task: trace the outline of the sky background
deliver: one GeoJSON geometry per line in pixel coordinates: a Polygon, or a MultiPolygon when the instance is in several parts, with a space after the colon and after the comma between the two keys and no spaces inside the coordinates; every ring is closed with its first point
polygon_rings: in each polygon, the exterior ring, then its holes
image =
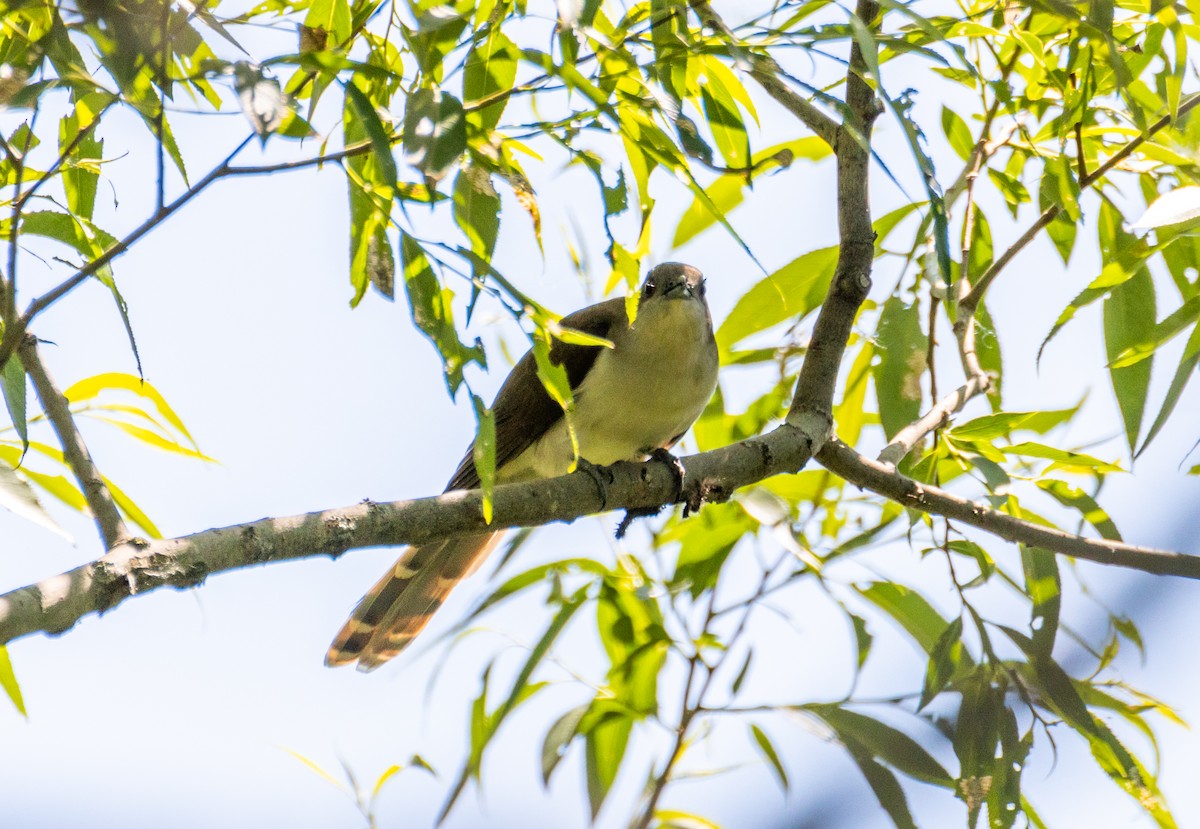
{"type": "MultiPolygon", "coordinates": [[[[0,710],[0,797],[6,824],[28,829],[88,825],[110,816],[127,828],[228,826],[355,827],[363,823],[347,796],[295,758],[294,751],[338,776],[343,761],[367,789],[384,769],[420,752],[440,774],[407,771],[389,784],[377,804],[383,826],[430,826],[466,747],[469,706],[485,662],[499,651],[508,672],[539,632],[545,610],[532,594],[493,615],[444,660],[436,641],[488,588],[490,565],[452,596],[420,646],[371,675],[322,667],[324,649],[358,598],[394,560],[396,549],[374,549],[214,576],[198,591],[154,591],[55,638],[31,636],[9,645],[30,718],[0,710]]],[[[147,449],[101,423],[84,424],[96,462],[171,536],[260,518],[438,493],[474,433],[469,402],[449,400],[433,348],[412,328],[403,298],[392,304],[371,293],[358,309],[349,309],[345,176],[333,168],[220,183],[141,242],[116,265],[148,379],[166,396],[215,465],[147,449]]],[[[1062,408],[1087,396],[1086,414],[1057,445],[1094,443],[1091,453],[1123,459],[1122,442],[1100,351],[1099,305],[1080,314],[1034,370],[1033,355],[1060,310],[1100,268],[1081,255],[1066,269],[1049,246],[1038,242],[1020,256],[988,297],[1005,352],[1007,409],[1062,408]]],[[[778,717],[761,720],[781,748],[794,788],[785,799],[738,724],[719,728],[690,755],[683,769],[740,768],[669,789],[663,805],[693,810],[731,827],[887,825],[843,750],[805,724],[778,717]]],[[[483,792],[467,791],[447,826],[586,826],[581,758],[574,748],[547,794],[540,785],[539,749],[548,724],[588,693],[550,667],[556,686],[514,717],[485,761],[483,792]]],[[[1197,719],[1199,678],[1191,632],[1198,624],[1195,585],[1079,564],[1091,595],[1072,589],[1065,613],[1084,632],[1103,623],[1102,603],[1136,617],[1150,648],[1144,665],[1130,652],[1119,660],[1121,675],[1197,719]]],[[[507,201],[496,266],[551,308],[565,313],[594,299],[567,266],[566,245],[583,228],[592,275],[603,281],[600,217],[589,175],[551,157],[534,179],[544,219],[545,261],[538,255],[526,217],[507,201]]],[[[1195,512],[1200,483],[1176,468],[1195,438],[1200,392],[1190,389],[1171,423],[1130,476],[1112,478],[1102,499],[1128,540],[1199,553],[1195,512]]],[[[765,699],[836,699],[846,692],[853,650],[843,620],[803,585],[783,603],[804,638],[800,652],[785,650],[790,625],[768,613],[755,617],[750,638],[777,657],[758,661],[746,693],[765,699]]],[[[833,165],[802,162],[762,182],[730,219],[769,271],[835,239],[833,165]]],[[[102,371],[136,371],[118,316],[104,288],[88,283],[37,320],[45,360],[61,387],[102,371]]],[[[1057,758],[1039,752],[1027,772],[1029,795],[1052,825],[1150,826],[1137,805],[1106,782],[1081,747],[1064,735],[1057,758]]],[[[685,260],[706,271],[715,322],[762,274],[729,237],[713,229],[677,252],[670,247],[674,221],[690,201],[682,187],[661,176],[652,261],[685,260]]],[[[103,552],[89,521],[49,505],[76,543],[0,513],[0,590],[16,588],[93,559],[103,552]]],[[[119,184],[119,205],[102,182],[98,223],[120,236],[153,211],[152,148],[141,127],[122,115],[105,124],[107,174],[119,184]]],[[[1184,728],[1162,725],[1163,787],[1182,827],[1200,823],[1200,742],[1184,728]]],[[[612,517],[544,528],[522,552],[517,567],[576,554],[613,560],[612,517]]],[[[175,125],[195,180],[247,134],[241,117],[179,117],[175,125]]],[[[910,643],[876,623],[878,639],[859,693],[916,687],[925,664],[910,643]]],[[[493,371],[470,378],[488,397],[505,374],[498,339],[523,349],[514,324],[482,306],[468,332],[487,343],[493,371]]],[[[899,543],[848,565],[935,586],[940,570],[899,543]]],[[[961,805],[918,784],[909,787],[923,826],[961,825],[961,805]]],[[[877,145],[909,193],[920,191],[894,122],[883,118],[877,145]]],[[[641,772],[623,774],[599,825],[619,827],[639,789],[641,772]]],[[[584,623],[557,649],[565,667],[587,664],[600,647],[584,623]]],[[[21,273],[26,298],[59,281],[60,266],[25,255],[21,273]]],[[[275,161],[316,149],[275,141],[246,149],[242,162],[275,161]]],[[[805,135],[768,101],[759,102],[765,130],[781,140],[805,135]]],[[[876,216],[905,201],[905,195],[876,170],[871,193],[876,216]]],[[[735,370],[722,377],[732,409],[754,390],[754,375],[735,370]]],[[[917,94],[917,120],[937,125],[943,96],[917,94]]],[[[1151,413],[1164,390],[1179,347],[1166,350],[1152,389],[1151,413]]],[[[881,303],[899,275],[890,261],[877,270],[872,298],[881,303]]],[[[928,131],[944,181],[958,168],[932,125],[928,131]]],[[[650,733],[632,746],[644,768],[662,741],[650,733]]],[[[992,206],[997,248],[1018,235],[992,206]]],[[[410,214],[430,237],[449,228],[443,218],[410,214]]],[[[0,111],[5,135],[26,116],[0,111]]],[[[932,600],[951,609],[952,596],[933,592],[932,600]]],[[[958,377],[947,360],[942,386],[958,377]]]]}

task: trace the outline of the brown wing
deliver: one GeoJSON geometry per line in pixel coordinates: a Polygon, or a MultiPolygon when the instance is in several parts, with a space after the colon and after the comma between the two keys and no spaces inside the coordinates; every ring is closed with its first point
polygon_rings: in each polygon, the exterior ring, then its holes
{"type": "MultiPolygon", "coordinates": [[[[564,416],[562,409],[548,394],[537,374],[535,359],[531,350],[520,359],[500,389],[492,406],[496,423],[496,463],[497,469],[516,457],[564,416]]],[[[626,324],[624,299],[617,298],[588,307],[562,318],[561,325],[599,337],[607,338],[614,323],[626,324]]],[[[580,345],[554,340],[550,352],[551,361],[565,368],[571,389],[577,389],[595,361],[602,347],[580,345]]],[[[477,488],[480,484],[473,460],[472,448],[468,448],[445,491],[477,488]]]]}

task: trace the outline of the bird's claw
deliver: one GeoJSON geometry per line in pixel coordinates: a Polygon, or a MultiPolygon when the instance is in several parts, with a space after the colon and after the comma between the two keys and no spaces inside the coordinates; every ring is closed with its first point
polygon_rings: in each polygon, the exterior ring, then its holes
{"type": "Polygon", "coordinates": [[[599,512],[607,511],[607,500],[608,484],[612,482],[612,474],[605,467],[599,466],[581,457],[576,460],[576,470],[586,473],[595,484],[601,501],[599,512]]]}
{"type": "Polygon", "coordinates": [[[657,447],[650,452],[650,457],[665,464],[672,473],[675,484],[673,503],[677,503],[683,500],[685,477],[685,470],[680,460],[665,448],[657,447]]]}
{"type": "MultiPolygon", "coordinates": [[[[649,457],[665,464],[672,473],[675,485],[672,503],[677,503],[684,500],[684,482],[685,470],[681,462],[668,450],[660,446],[648,452],[649,457]]],[[[619,540],[623,538],[633,521],[639,518],[650,517],[656,515],[661,511],[662,507],[646,507],[627,510],[616,530],[615,536],[619,540]]],[[[688,516],[688,509],[685,504],[684,518],[688,516]]]]}

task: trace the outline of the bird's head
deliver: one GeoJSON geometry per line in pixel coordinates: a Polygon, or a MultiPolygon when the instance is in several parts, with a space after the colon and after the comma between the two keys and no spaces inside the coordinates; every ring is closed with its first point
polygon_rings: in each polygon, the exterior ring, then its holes
{"type": "Polygon", "coordinates": [[[642,286],[641,302],[645,303],[656,298],[677,299],[696,299],[705,302],[705,280],[700,270],[692,266],[674,262],[669,262],[655,266],[648,274],[642,286]]]}

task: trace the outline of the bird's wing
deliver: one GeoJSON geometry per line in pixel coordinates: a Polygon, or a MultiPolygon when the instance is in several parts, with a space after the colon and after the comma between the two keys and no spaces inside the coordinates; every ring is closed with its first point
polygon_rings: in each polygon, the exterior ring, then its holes
{"type": "MultiPolygon", "coordinates": [[[[531,350],[525,354],[513,369],[499,391],[493,406],[496,431],[496,465],[498,469],[519,455],[563,417],[562,407],[550,397],[537,374],[535,359],[531,350]]],[[[561,321],[562,326],[607,339],[616,323],[626,324],[624,299],[618,298],[593,305],[564,317],[561,321]]],[[[555,339],[550,347],[550,361],[565,368],[571,389],[577,389],[594,363],[602,347],[574,344],[555,339]]],[[[474,465],[472,447],[468,449],[445,490],[470,489],[479,487],[480,481],[474,465]]]]}

